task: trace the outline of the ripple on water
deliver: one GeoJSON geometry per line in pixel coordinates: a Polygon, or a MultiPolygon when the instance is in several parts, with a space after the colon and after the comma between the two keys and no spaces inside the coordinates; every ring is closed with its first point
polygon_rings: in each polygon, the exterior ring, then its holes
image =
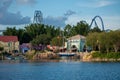
{"type": "Polygon", "coordinates": [[[118,62],[86,62],[66,61],[68,62],[42,62],[20,63],[10,63],[0,62],[0,80],[120,80],[120,63],[118,62]]]}

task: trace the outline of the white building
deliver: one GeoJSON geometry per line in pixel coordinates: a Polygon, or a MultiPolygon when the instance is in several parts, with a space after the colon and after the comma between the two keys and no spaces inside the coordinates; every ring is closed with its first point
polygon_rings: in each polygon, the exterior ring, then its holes
{"type": "Polygon", "coordinates": [[[68,50],[72,50],[70,49],[74,47],[77,48],[77,51],[82,52],[84,48],[86,39],[87,38],[81,35],[76,35],[74,36],[73,36],[67,39],[67,46],[66,46],[68,50]]]}

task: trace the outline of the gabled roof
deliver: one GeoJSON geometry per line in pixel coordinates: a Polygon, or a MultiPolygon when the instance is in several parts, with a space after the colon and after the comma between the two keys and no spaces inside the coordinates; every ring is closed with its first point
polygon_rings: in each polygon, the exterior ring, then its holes
{"type": "Polygon", "coordinates": [[[17,36],[0,36],[0,41],[5,42],[17,42],[18,40],[17,36]]]}
{"type": "Polygon", "coordinates": [[[68,40],[72,40],[81,39],[85,39],[87,37],[80,35],[77,35],[73,36],[69,38],[68,39],[68,40]]]}

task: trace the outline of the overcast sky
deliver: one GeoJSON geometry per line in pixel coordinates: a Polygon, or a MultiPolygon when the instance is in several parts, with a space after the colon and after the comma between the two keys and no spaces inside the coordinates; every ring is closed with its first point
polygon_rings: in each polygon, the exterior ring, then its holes
{"type": "MultiPolygon", "coordinates": [[[[112,30],[120,29],[120,0],[0,0],[0,30],[5,29],[6,29],[7,26],[11,27],[15,26],[18,28],[23,28],[24,26],[29,24],[33,22],[34,15],[34,11],[36,10],[40,10],[43,14],[43,23],[47,24],[52,25],[63,27],[67,24],[74,25],[76,25],[76,23],[82,20],[84,20],[88,22],[88,24],[90,24],[92,19],[93,18],[97,15],[101,16],[103,20],[105,27],[105,29],[114,29],[112,30]]],[[[96,20],[99,26],[101,26],[100,21],[101,20],[97,19],[96,20]]]]}

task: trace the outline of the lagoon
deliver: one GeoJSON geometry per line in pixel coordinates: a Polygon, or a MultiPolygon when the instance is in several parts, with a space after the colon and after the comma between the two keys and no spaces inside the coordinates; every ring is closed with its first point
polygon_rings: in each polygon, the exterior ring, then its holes
{"type": "Polygon", "coordinates": [[[38,62],[8,62],[0,61],[0,80],[120,80],[120,62],[90,62],[72,61],[59,61],[53,62],[55,61],[42,62],[36,61],[38,62]]]}

